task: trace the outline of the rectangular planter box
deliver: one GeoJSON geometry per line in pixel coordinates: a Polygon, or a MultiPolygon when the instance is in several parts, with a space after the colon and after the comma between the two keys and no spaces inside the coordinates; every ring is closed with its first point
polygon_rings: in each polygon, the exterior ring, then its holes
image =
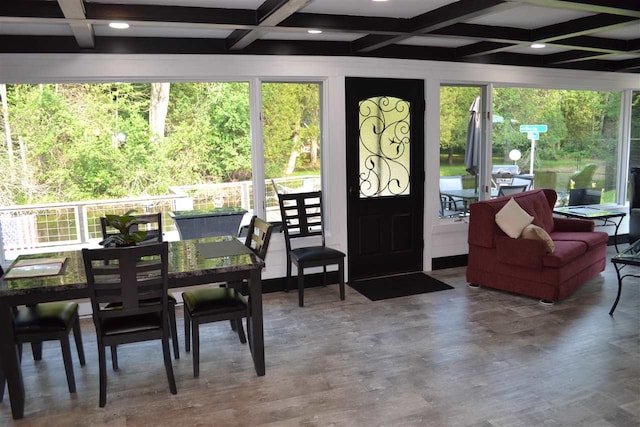
{"type": "Polygon", "coordinates": [[[214,209],[193,210],[169,212],[170,217],[175,221],[181,240],[215,236],[228,235],[236,236],[243,217],[247,210],[240,208],[212,208],[214,209]]]}

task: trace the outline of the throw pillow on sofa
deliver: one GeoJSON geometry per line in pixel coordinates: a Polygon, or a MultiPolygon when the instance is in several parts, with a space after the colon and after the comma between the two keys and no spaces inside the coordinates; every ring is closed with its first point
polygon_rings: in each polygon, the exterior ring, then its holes
{"type": "Polygon", "coordinates": [[[530,224],[534,218],[521,208],[519,204],[512,198],[495,214],[495,222],[505,234],[514,239],[519,237],[526,226],[530,224]]]}
{"type": "Polygon", "coordinates": [[[547,248],[547,253],[553,253],[555,249],[555,244],[549,235],[545,230],[538,226],[530,224],[523,229],[521,237],[525,239],[540,240],[546,244],[547,248]]]}

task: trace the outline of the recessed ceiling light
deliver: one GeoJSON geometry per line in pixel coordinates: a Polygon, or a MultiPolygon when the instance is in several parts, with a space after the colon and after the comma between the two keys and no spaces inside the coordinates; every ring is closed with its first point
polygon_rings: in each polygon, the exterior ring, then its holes
{"type": "Polygon", "coordinates": [[[312,29],[308,30],[308,33],[311,34],[320,34],[324,31],[316,29],[315,29],[312,29]]]}
{"type": "Polygon", "coordinates": [[[387,0],[371,0],[374,2],[385,2],[389,0],[387,0]]]}
{"type": "Polygon", "coordinates": [[[128,23],[124,22],[111,22],[110,24],[109,22],[109,27],[115,29],[127,29],[130,27],[128,23]]]}
{"type": "Polygon", "coordinates": [[[546,46],[546,44],[542,43],[534,43],[529,46],[534,49],[538,49],[545,48],[546,46]]]}

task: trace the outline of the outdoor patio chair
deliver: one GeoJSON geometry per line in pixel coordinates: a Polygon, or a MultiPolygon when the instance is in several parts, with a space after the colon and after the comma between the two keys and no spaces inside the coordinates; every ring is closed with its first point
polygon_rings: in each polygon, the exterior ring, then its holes
{"type": "MultiPolygon", "coordinates": [[[[99,395],[99,407],[105,407],[107,386],[105,349],[109,346],[113,349],[117,345],[150,340],[161,340],[165,369],[171,394],[176,394],[177,390],[171,360],[169,341],[168,302],[168,246],[167,242],[118,248],[83,249],[84,264],[89,290],[98,345],[100,390],[99,395]]],[[[141,356],[149,358],[146,354],[141,356]]]]}
{"type": "MultiPolygon", "coordinates": [[[[463,185],[462,176],[441,176],[440,178],[439,185],[440,191],[455,190],[463,190],[463,185]]],[[[447,210],[454,211],[465,211],[466,207],[464,199],[460,197],[452,196],[444,196],[448,199],[447,206],[447,210]]]]}
{"type": "Polygon", "coordinates": [[[533,188],[534,176],[532,175],[515,175],[511,181],[511,185],[526,185],[526,191],[532,190],[533,188]]]}
{"type": "Polygon", "coordinates": [[[527,185],[504,185],[499,187],[498,192],[498,197],[501,197],[516,194],[523,192],[525,192],[527,188],[527,185]]]}

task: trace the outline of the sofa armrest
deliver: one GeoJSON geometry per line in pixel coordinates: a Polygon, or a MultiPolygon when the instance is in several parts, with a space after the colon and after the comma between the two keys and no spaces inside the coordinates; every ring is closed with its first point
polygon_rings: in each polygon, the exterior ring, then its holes
{"type": "Polygon", "coordinates": [[[584,219],[570,218],[564,218],[554,217],[554,226],[553,231],[566,232],[590,232],[594,231],[595,225],[593,221],[584,219]]]}
{"type": "Polygon", "coordinates": [[[502,263],[536,269],[542,269],[543,265],[542,258],[546,255],[547,249],[546,245],[542,240],[524,239],[520,238],[514,239],[507,236],[495,236],[496,248],[496,253],[498,261],[502,263]]]}

